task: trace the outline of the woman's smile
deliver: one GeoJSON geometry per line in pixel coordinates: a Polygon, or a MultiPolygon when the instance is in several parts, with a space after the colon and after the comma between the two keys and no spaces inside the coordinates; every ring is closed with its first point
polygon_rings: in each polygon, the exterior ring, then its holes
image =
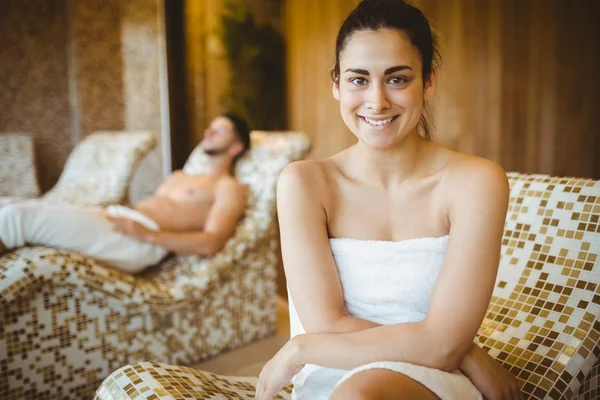
{"type": "Polygon", "coordinates": [[[377,117],[371,118],[364,116],[359,115],[359,119],[373,129],[386,129],[392,125],[396,120],[400,116],[398,115],[384,118],[382,117],[377,117]]]}

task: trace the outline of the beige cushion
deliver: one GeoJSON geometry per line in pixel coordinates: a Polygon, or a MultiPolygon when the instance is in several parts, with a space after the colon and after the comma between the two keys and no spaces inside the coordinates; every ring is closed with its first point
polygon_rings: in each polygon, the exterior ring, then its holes
{"type": "Polygon", "coordinates": [[[69,157],[56,185],[44,196],[44,201],[63,202],[80,205],[99,205],[118,204],[126,201],[130,182],[136,167],[141,160],[156,144],[156,136],[151,132],[119,131],[94,132],[76,145],[69,157]]]}

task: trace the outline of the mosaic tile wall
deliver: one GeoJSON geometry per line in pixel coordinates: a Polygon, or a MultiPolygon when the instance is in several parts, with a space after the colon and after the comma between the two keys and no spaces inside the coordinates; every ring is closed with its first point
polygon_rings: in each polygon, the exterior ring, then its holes
{"type": "Polygon", "coordinates": [[[76,93],[76,103],[77,107],[75,111],[78,124],[74,128],[79,130],[79,136],[83,137],[95,130],[116,130],[124,128],[124,58],[121,35],[121,27],[124,23],[120,5],[118,0],[91,1],[69,0],[69,22],[71,29],[70,36],[74,62],[69,65],[75,76],[74,89],[76,93]]]}
{"type": "MultiPolygon", "coordinates": [[[[80,128],[82,137],[96,130],[149,130],[159,135],[161,131],[160,110],[159,65],[159,31],[158,27],[159,11],[156,0],[135,0],[126,2],[119,0],[71,0],[74,26],[74,35],[77,40],[78,95],[80,107],[80,128]]],[[[159,141],[158,146],[142,163],[135,174],[131,190],[130,197],[133,202],[151,193],[162,179],[162,167],[161,146],[159,141]]]]}
{"type": "MultiPolygon", "coordinates": [[[[126,2],[118,0],[2,0],[0,7],[0,84],[0,131],[31,131],[35,139],[41,189],[45,192],[56,182],[69,153],[77,141],[96,130],[150,130],[160,137],[161,132],[159,70],[160,61],[159,42],[162,38],[158,23],[160,11],[157,0],[134,0],[126,2]]],[[[131,197],[135,200],[152,191],[162,178],[162,159],[159,146],[142,165],[133,182],[131,197]]]]}
{"type": "Polygon", "coordinates": [[[37,156],[38,176],[42,190],[47,190],[57,179],[72,146],[72,127],[70,122],[67,53],[68,30],[67,25],[67,0],[42,1],[38,0],[1,0],[0,8],[0,132],[31,132],[35,137],[35,148],[37,156]]]}

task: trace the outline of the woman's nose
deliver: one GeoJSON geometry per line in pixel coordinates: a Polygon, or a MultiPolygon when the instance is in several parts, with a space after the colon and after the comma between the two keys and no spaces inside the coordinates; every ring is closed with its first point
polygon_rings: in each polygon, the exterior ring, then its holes
{"type": "Polygon", "coordinates": [[[377,85],[373,85],[369,89],[367,101],[367,108],[375,112],[380,112],[390,107],[390,104],[387,98],[387,94],[383,88],[377,85]]]}

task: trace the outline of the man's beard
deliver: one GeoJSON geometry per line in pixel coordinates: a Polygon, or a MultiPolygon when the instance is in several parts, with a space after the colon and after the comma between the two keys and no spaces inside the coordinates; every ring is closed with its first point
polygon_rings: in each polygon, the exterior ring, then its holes
{"type": "Polygon", "coordinates": [[[203,149],[204,153],[209,156],[213,157],[215,156],[219,156],[226,153],[229,149],[229,146],[213,149],[203,149]]]}

